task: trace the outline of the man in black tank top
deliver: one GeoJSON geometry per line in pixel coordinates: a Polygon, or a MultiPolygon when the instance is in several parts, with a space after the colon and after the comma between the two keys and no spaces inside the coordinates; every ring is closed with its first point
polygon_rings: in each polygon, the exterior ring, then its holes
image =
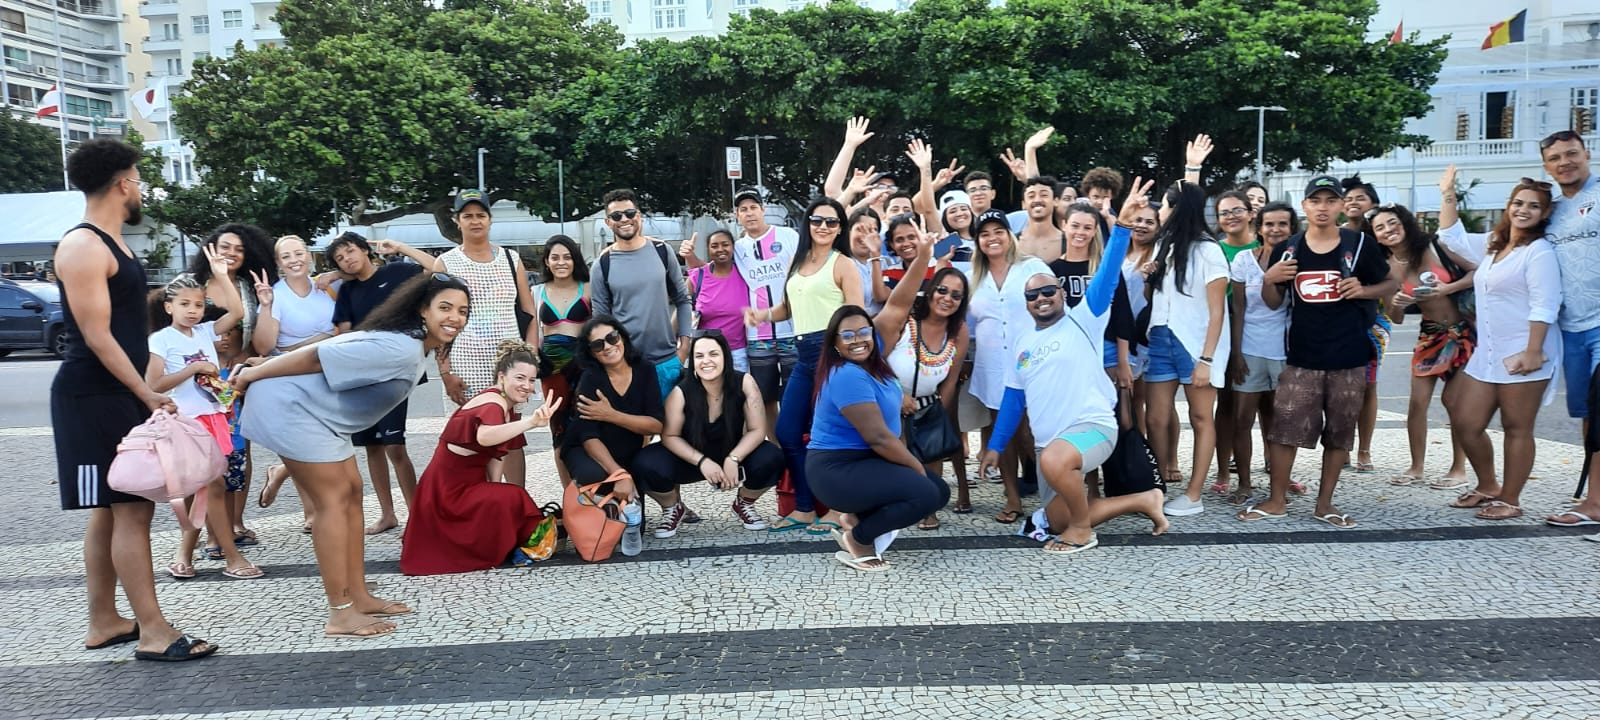
{"type": "Polygon", "coordinates": [[[119,441],[154,411],[176,412],[173,399],[153,391],[144,378],[149,357],[145,272],[120,235],[123,225],[140,223],[143,184],[136,166],[141,154],[121,141],[102,139],[82,143],[66,162],[70,181],[87,196],[84,222],[66,233],[53,257],[63,304],[68,347],[51,389],[51,412],[58,467],[58,482],[63,509],[91,509],[84,547],[89,620],[85,644],[90,650],[137,641],[136,659],[178,661],[207,657],[217,649],[208,642],[186,636],[166,622],[155,595],[150,544],[152,502],[112,491],[105,480],[119,441]],[[115,588],[121,582],[137,619],[125,619],[116,611],[115,588]]]}

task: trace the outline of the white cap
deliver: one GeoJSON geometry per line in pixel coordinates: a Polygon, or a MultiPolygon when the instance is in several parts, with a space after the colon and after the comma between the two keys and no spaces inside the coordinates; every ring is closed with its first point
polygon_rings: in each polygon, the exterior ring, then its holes
{"type": "Polygon", "coordinates": [[[945,193],[940,199],[938,205],[938,211],[941,215],[950,207],[954,205],[965,205],[970,209],[972,205],[969,194],[961,190],[952,190],[945,193]]]}

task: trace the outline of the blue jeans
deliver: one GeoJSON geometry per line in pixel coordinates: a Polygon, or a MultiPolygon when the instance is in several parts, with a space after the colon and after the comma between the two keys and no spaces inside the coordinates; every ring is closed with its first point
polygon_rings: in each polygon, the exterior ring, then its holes
{"type": "Polygon", "coordinates": [[[814,512],[814,499],[805,473],[807,452],[804,437],[810,430],[810,421],[814,410],[815,376],[825,333],[818,332],[796,337],[796,363],[785,384],[777,418],[776,437],[782,448],[794,490],[795,512],[814,512]]]}
{"type": "Polygon", "coordinates": [[[1570,416],[1576,418],[1586,418],[1589,411],[1587,402],[1591,377],[1596,367],[1600,365],[1600,327],[1583,331],[1573,332],[1562,331],[1563,354],[1563,372],[1565,376],[1567,408],[1570,416]]]}
{"type": "Polygon", "coordinates": [[[1195,365],[1195,360],[1170,329],[1164,325],[1150,328],[1149,337],[1149,362],[1143,377],[1148,384],[1175,380],[1184,385],[1191,384],[1195,365]]]}

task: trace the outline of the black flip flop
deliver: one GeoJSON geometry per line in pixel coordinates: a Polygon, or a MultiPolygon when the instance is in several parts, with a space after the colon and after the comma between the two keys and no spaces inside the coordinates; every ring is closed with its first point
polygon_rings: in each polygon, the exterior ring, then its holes
{"type": "Polygon", "coordinates": [[[86,643],[85,650],[95,650],[102,649],[137,641],[140,636],[139,626],[136,623],[131,631],[111,638],[103,642],[91,645],[86,643]]]}
{"type": "Polygon", "coordinates": [[[162,662],[182,662],[200,659],[210,656],[217,651],[217,647],[204,640],[183,635],[176,639],[163,652],[135,651],[135,660],[162,662]],[[205,650],[198,652],[191,652],[194,646],[201,644],[207,645],[205,650]]]}

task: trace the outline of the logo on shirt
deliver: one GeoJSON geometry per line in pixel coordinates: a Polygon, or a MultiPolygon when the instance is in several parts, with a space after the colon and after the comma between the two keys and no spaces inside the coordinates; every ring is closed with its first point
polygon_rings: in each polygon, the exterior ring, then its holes
{"type": "Polygon", "coordinates": [[[1041,363],[1052,354],[1060,350],[1060,343],[1055,341],[1035,347],[1031,350],[1024,350],[1018,355],[1017,370],[1026,370],[1036,363],[1041,363]]]}
{"type": "Polygon", "coordinates": [[[1296,291],[1301,301],[1312,303],[1327,303],[1336,302],[1341,299],[1337,286],[1343,276],[1340,272],[1332,270],[1310,271],[1298,273],[1295,280],[1296,291]]]}

